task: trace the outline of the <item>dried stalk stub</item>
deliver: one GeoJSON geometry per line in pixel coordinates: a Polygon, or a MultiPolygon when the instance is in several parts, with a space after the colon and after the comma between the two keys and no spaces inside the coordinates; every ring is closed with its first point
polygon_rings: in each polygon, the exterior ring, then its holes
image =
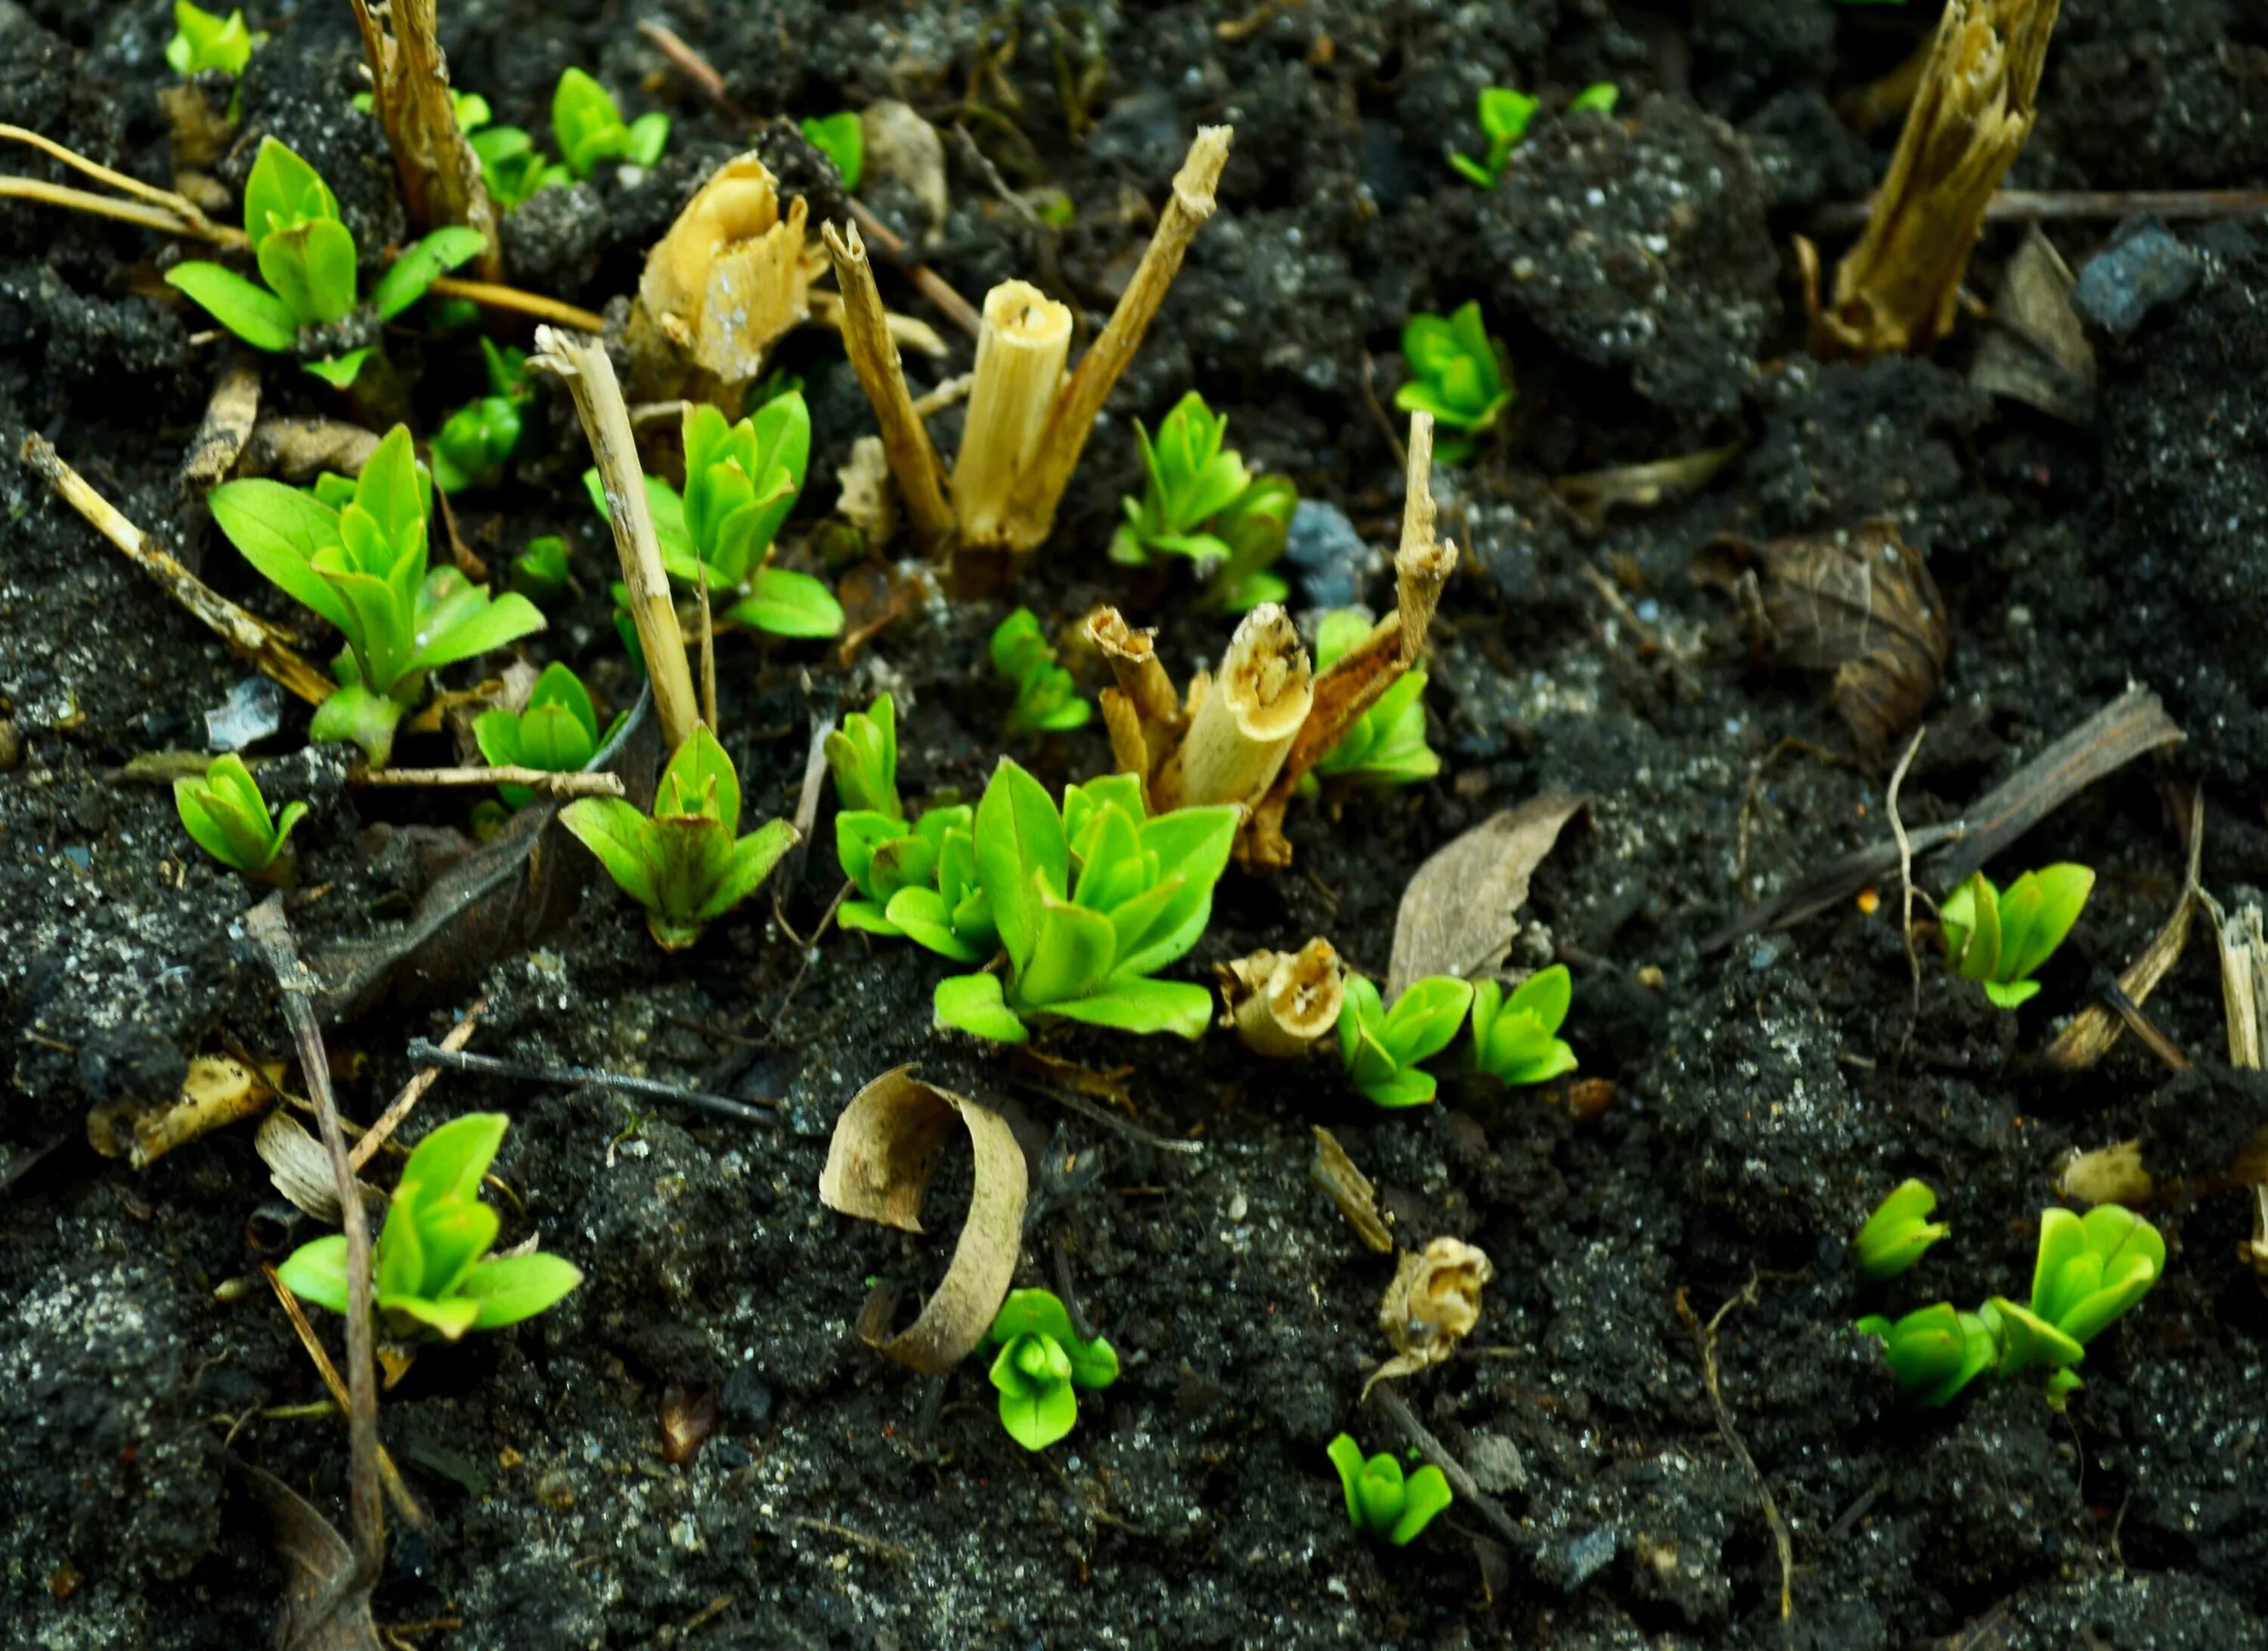
{"type": "Polygon", "coordinates": [[[1963,275],[1983,227],[1987,205],[2032,129],[2044,55],[2060,0],[1948,0],[1889,173],[1874,198],[1866,232],[1837,269],[1832,306],[1815,315],[1814,344],[1822,353],[1869,357],[1890,352],[1925,353],[1951,328],[1963,275]]]}
{"type": "Polygon", "coordinates": [[[1255,806],[1273,785],[1314,702],[1314,678],[1310,659],[1290,617],[1279,604],[1256,607],[1239,625],[1216,676],[1203,687],[1185,735],[1157,774],[1154,801],[1160,809],[1225,803],[1255,806]]]}
{"type": "Polygon", "coordinates": [[[1381,1301],[1380,1324],[1395,1354],[1375,1370],[1365,1384],[1364,1396],[1379,1379],[1409,1375],[1445,1360],[1478,1322],[1482,1288],[1493,1276],[1493,1265],[1485,1253],[1457,1238],[1441,1237],[1429,1242],[1422,1252],[1401,1255],[1395,1277],[1381,1301]]]}
{"type": "Polygon", "coordinates": [[[1335,1031],[1344,1002],[1344,969],[1329,941],[1318,936],[1294,954],[1262,950],[1218,968],[1226,1021],[1246,1047],[1266,1058],[1289,1059],[1305,1057],[1335,1031]]]}
{"type": "Polygon", "coordinates": [[[354,9],[372,81],[372,111],[387,137],[411,218],[424,228],[462,224],[479,231],[486,243],[477,265],[483,278],[495,281],[503,275],[497,213],[485,186],[480,164],[456,115],[445,56],[438,41],[436,0],[354,0],[354,9]]]}
{"type": "Polygon", "coordinates": [[[1071,311],[1023,280],[1010,280],[995,286],[986,296],[964,431],[951,479],[951,496],[962,543],[983,546],[1004,543],[1005,524],[1014,484],[1032,459],[1062,387],[1072,328],[1071,311]]]}
{"type": "Polygon", "coordinates": [[[712,173],[648,255],[626,333],[633,360],[631,393],[640,400],[693,399],[711,401],[730,414],[737,413],[745,387],[761,374],[769,346],[809,316],[809,287],[818,261],[806,253],[806,203],[799,195],[782,209],[776,178],[752,151],[730,160],[712,173]]]}

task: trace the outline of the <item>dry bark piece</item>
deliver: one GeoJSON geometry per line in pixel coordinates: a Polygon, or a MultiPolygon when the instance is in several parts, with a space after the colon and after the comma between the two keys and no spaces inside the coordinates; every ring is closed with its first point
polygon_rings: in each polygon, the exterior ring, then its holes
{"type": "Polygon", "coordinates": [[[424,229],[465,224],[479,232],[486,243],[479,261],[480,274],[492,282],[502,275],[497,214],[482,180],[481,166],[456,117],[446,61],[436,33],[437,0],[353,0],[372,85],[372,110],[388,140],[410,217],[424,229]]]}
{"type": "Polygon", "coordinates": [[[2077,278],[2036,223],[2007,265],[1992,309],[1992,327],[1982,335],[1969,376],[1972,387],[2024,403],[2067,423],[2085,426],[2092,417],[2096,380],[2096,357],[2072,299],[2077,278]]]}
{"type": "Polygon", "coordinates": [[[238,461],[254,430],[260,402],[261,380],[257,364],[233,354],[213,393],[199,428],[185,453],[178,476],[184,489],[202,495],[225,478],[238,461]]]}
{"type": "Polygon", "coordinates": [[[1852,529],[1750,545],[1730,538],[1713,541],[1695,556],[1690,571],[1697,580],[1729,590],[1744,608],[1760,648],[1776,660],[1802,668],[1833,672],[1832,704],[1865,750],[1880,750],[1912,726],[1940,685],[1951,639],[1946,608],[1924,558],[1904,542],[1893,522],[1876,520],[1852,529]]]}
{"type": "MultiPolygon", "coordinates": [[[[2174,912],[2141,955],[2117,977],[2119,988],[2134,1006],[2144,1004],[2184,950],[2198,902],[2196,896],[2202,851],[2205,811],[2201,787],[2193,796],[2191,807],[2188,872],[2174,912]]],[[[2065,1072],[2090,1069],[2113,1047],[2126,1027],[2124,1017],[2101,1002],[2089,1003],[2070,1020],[2043,1055],[2046,1064],[2065,1072]]]]}
{"type": "Polygon", "coordinates": [[[283,1070],[280,1065],[259,1071],[225,1056],[192,1057],[188,1072],[174,1102],[157,1109],[107,1105],[91,1110],[86,1125],[90,1144],[103,1156],[127,1158],[132,1168],[141,1170],[167,1153],[210,1131],[256,1114],[274,1102],[283,1070]]]}
{"type": "Polygon", "coordinates": [[[1551,851],[1566,822],[1587,803],[1583,797],[1553,791],[1498,814],[1434,852],[1409,881],[1400,904],[1384,997],[1391,1003],[1415,980],[1437,974],[1469,979],[1501,962],[1518,930],[1517,913],[1525,901],[1535,870],[1551,851]]]}
{"type": "Polygon", "coordinates": [[[1366,1247],[1380,1254],[1392,1254],[1395,1243],[1378,1208],[1374,1186],[1354,1164],[1330,1131],[1314,1125],[1317,1146],[1310,1168],[1310,1181],[1329,1196],[1366,1247]]]}
{"type": "Polygon", "coordinates": [[[1233,1028],[1247,1048],[1270,1059],[1304,1058],[1335,1031],[1344,1001],[1344,970],[1335,949],[1329,941],[1318,936],[1294,954],[1263,949],[1217,967],[1226,1011],[1225,1024],[1233,1028]]]}
{"type": "Polygon", "coordinates": [[[1481,1289],[1493,1276],[1493,1266],[1484,1251],[1456,1238],[1442,1237],[1431,1241],[1420,1253],[1403,1252],[1380,1307],[1380,1325],[1395,1352],[1365,1382],[1364,1395],[1381,1379],[1407,1375],[1447,1359],[1478,1321],[1481,1289]]]}
{"type": "Polygon", "coordinates": [[[821,1202],[840,1212],[910,1232],[921,1233],[920,1212],[946,1139],[957,1118],[968,1132],[976,1161],[970,1206],[946,1275],[910,1326],[894,1337],[882,1336],[879,1313],[862,1319],[862,1333],[881,1354],[927,1375],[945,1373],[981,1344],[1007,1293],[1020,1254],[1029,1178],[1022,1153],[1005,1121],[985,1106],[919,1081],[909,1065],[878,1076],[853,1097],[837,1120],[819,1185],[821,1202]]]}
{"type": "Polygon", "coordinates": [[[239,473],[252,476],[274,475],[295,483],[305,483],[323,470],[356,477],[379,444],[379,437],[364,428],[342,421],[290,416],[269,416],[259,418],[239,458],[239,473]]]}

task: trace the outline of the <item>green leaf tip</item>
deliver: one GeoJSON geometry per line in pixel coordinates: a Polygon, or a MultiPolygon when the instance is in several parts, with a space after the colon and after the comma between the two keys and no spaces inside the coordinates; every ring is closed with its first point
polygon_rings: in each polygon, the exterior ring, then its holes
{"type": "Polygon", "coordinates": [[[1867,1279],[1880,1282],[1896,1277],[1912,1266],[1930,1246],[1948,1235],[1949,1227],[1927,1221],[1938,1203],[1934,1191],[1918,1179],[1909,1179],[1889,1194],[1860,1228],[1855,1241],[1861,1272],[1867,1279]]]}
{"type": "Polygon", "coordinates": [[[1077,1423],[1077,1391],[1102,1389],[1117,1380],[1118,1357],[1106,1338],[1079,1338],[1062,1301],[1049,1291],[1029,1289],[1012,1291],[1004,1301],[985,1338],[999,1350],[989,1375],[998,1394],[998,1411],[1004,1429],[1027,1451],[1041,1451],[1067,1435],[1077,1423]]]}
{"type": "Polygon", "coordinates": [[[1440,1513],[1452,1504],[1453,1495],[1445,1475],[1438,1466],[1428,1464],[1405,1475],[1401,1461],[1385,1452],[1365,1459],[1358,1443],[1343,1432],[1327,1445],[1326,1454],[1338,1475],[1350,1523],[1358,1530],[1396,1546],[1407,1545],[1440,1513]]]}

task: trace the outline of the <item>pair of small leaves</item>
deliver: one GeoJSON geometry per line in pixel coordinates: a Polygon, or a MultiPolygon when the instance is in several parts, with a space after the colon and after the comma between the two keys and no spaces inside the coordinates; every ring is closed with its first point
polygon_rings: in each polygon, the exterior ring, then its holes
{"type": "Polygon", "coordinates": [[[1908,1179],[1888,1195],[1862,1227],[1854,1241],[1860,1269],[1867,1279],[1880,1282],[1899,1276],[1911,1267],[1929,1247],[1949,1235],[1949,1227],[1927,1220],[1939,1203],[1934,1190],[1918,1179],[1908,1179]]]}
{"type": "Polygon", "coordinates": [[[846,811],[836,814],[837,858],[862,898],[845,902],[837,913],[843,927],[907,939],[954,962],[977,964],[991,955],[999,942],[989,901],[976,880],[973,843],[973,811],[963,804],[928,809],[911,828],[877,811],[846,811]]]}
{"type": "Polygon", "coordinates": [[[466,403],[450,414],[431,440],[434,481],[447,494],[497,484],[519,442],[525,427],[521,409],[534,394],[523,352],[515,348],[499,349],[484,335],[480,339],[490,384],[489,394],[466,403]]]}
{"type": "Polygon", "coordinates": [[[843,111],[823,117],[806,117],[799,122],[802,136],[832,160],[841,174],[845,191],[856,192],[863,177],[864,149],[863,123],[857,111],[843,111]]]}
{"type": "Polygon", "coordinates": [[[650,932],[666,950],[683,949],[697,940],[703,930],[755,891],[799,836],[791,822],[773,819],[746,837],[736,836],[742,803],[739,782],[728,757],[705,726],[697,726],[665,769],[650,818],[622,798],[579,799],[561,812],[560,822],[590,849],[619,887],[647,910],[650,932]]]}
{"type": "Polygon", "coordinates": [[[188,0],[174,0],[173,14],[177,30],[166,47],[165,56],[169,68],[185,78],[207,70],[217,70],[231,76],[241,75],[254,49],[269,39],[266,33],[254,33],[247,26],[241,9],[232,11],[225,18],[206,11],[188,0]]]}
{"type": "Polygon", "coordinates": [[[1940,1302],[1905,1315],[1895,1323],[1879,1314],[1859,1319],[1854,1328],[1885,1341],[1887,1358],[1902,1394],[1926,1408],[1941,1408],[1999,1361],[2000,1351],[1997,1316],[1989,1320],[1984,1312],[1960,1312],[1948,1302],[1940,1302]]]}
{"type": "Polygon", "coordinates": [[[1429,1103],[1437,1095],[1437,1080],[1417,1065],[1444,1050],[1456,1037],[1475,997],[1471,983],[1448,977],[1431,977],[1413,982],[1388,1010],[1375,984],[1365,977],[1349,976],[1338,1027],[1343,1065],[1355,1087],[1379,1107],[1400,1108],[1429,1103]]]}
{"type": "Polygon", "coordinates": [[[1483,158],[1476,160],[1458,151],[1448,155],[1450,165],[1467,179],[1483,188],[1492,188],[1498,182],[1514,149],[1523,138],[1533,117],[1541,107],[1540,100],[1508,88],[1490,86],[1478,92],[1476,118],[1487,144],[1483,158]]]}
{"type": "Polygon", "coordinates": [[[572,571],[564,539],[558,535],[540,535],[530,540],[526,549],[512,560],[510,577],[512,587],[534,601],[547,602],[556,597],[565,587],[572,571]]]}
{"type": "Polygon", "coordinates": [[[1105,1389],[1116,1380],[1121,1371],[1115,1350],[1105,1338],[1079,1338],[1062,1301],[1049,1291],[1029,1289],[1010,1293],[998,1313],[986,1340],[1000,1349],[989,1375],[999,1395],[998,1410],[1004,1429],[1027,1450],[1039,1451],[1067,1436],[1077,1421],[1076,1390],[1105,1389]]]}
{"type": "Polygon", "coordinates": [[[596,79],[577,67],[565,70],[555,89],[552,108],[553,132],[566,166],[578,179],[588,178],[600,162],[616,159],[650,167],[659,159],[666,145],[670,128],[669,116],[657,111],[626,124],[614,99],[596,79]]]}
{"type": "MultiPolygon", "coordinates": [[[[1440,771],[1441,759],[1428,745],[1422,698],[1429,679],[1422,669],[1405,672],[1375,701],[1310,771],[1316,777],[1362,785],[1391,786],[1420,784],[1440,771]]],[[[1368,636],[1373,626],[1358,609],[1337,609],[1326,614],[1317,627],[1315,660],[1319,674],[1368,636]]]]}
{"type": "Polygon", "coordinates": [[[216,758],[202,778],[183,778],[173,784],[177,812],[191,837],[217,860],[250,877],[262,876],[276,865],[295,825],[309,812],[305,802],[288,802],[279,817],[271,818],[269,807],[240,757],[228,753],[216,758]]]}
{"type": "Polygon", "coordinates": [[[879,696],[866,711],[848,714],[842,727],[828,733],[822,747],[835,782],[838,807],[843,810],[880,814],[894,821],[903,820],[904,811],[896,784],[897,748],[894,698],[887,693],[879,696]]]}
{"type": "Polygon", "coordinates": [[[480,165],[484,185],[495,203],[508,212],[543,188],[572,184],[575,174],[564,165],[550,162],[534,148],[533,136],[521,128],[491,125],[492,112],[486,100],[477,94],[452,92],[459,125],[480,165]]]}
{"type": "Polygon", "coordinates": [[[1578,1062],[1569,1044],[1555,1036],[1567,1013],[1572,1001],[1572,983],[1566,967],[1556,964],[1533,974],[1508,995],[1496,980],[1483,981],[1475,987],[1470,1009],[1475,1066],[1511,1087],[1539,1084],[1576,1069],[1578,1062]]]}
{"type": "MultiPolygon", "coordinates": [[[[531,768],[556,773],[577,772],[588,765],[602,741],[591,695],[574,672],[561,661],[548,665],[530,691],[525,710],[517,713],[499,708],[482,712],[474,722],[474,737],[485,760],[497,766],[531,768]]],[[[517,809],[534,799],[531,787],[504,785],[498,790],[506,805],[517,809]]]]}
{"type": "Polygon", "coordinates": [[[1948,962],[1962,977],[1981,983],[1990,1001],[2005,1009],[2015,1009],[2039,991],[2039,983],[2031,977],[2066,938],[2090,896],[2095,875],[2090,868],[2066,862],[2024,873],[2003,894],[1979,872],[1973,873],[1940,906],[1940,924],[1948,962]]]}
{"type": "Polygon", "coordinates": [[[1405,1477],[1401,1462],[1384,1452],[1366,1460],[1352,1437],[1342,1433],[1331,1441],[1326,1451],[1340,1478],[1350,1522],[1356,1529],[1401,1547],[1414,1539],[1436,1515],[1451,1505],[1454,1496],[1440,1467],[1429,1464],[1405,1477]]]}
{"type": "MultiPolygon", "coordinates": [[[[1403,334],[1402,350],[1411,378],[1395,391],[1395,405],[1403,410],[1430,413],[1442,427],[1473,434],[1489,430],[1514,396],[1500,356],[1501,345],[1485,333],[1477,301],[1469,301],[1447,317],[1422,313],[1410,316],[1403,334]]],[[[1437,455],[1445,462],[1457,462],[1470,453],[1470,442],[1443,439],[1437,445],[1437,455]]]]}
{"type": "Polygon", "coordinates": [[[1085,726],[1091,719],[1093,706],[1078,694],[1072,677],[1057,662],[1057,655],[1046,638],[1036,615],[1028,608],[1020,607],[1005,616],[990,638],[989,654],[995,671],[1012,684],[1016,696],[1005,723],[1009,733],[1022,735],[1070,731],[1085,726]]]}

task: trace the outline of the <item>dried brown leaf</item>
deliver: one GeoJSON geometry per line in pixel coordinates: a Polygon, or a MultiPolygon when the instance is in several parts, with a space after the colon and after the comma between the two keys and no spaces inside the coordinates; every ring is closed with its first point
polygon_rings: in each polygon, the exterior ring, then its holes
{"type": "MultiPolygon", "coordinates": [[[[2205,810],[2201,789],[2191,800],[2187,874],[2174,912],[2141,955],[2118,977],[2118,986],[2134,1006],[2143,1005],[2183,952],[2198,903],[2194,896],[2201,865],[2205,810]]],[[[2127,1024],[2121,1015],[2100,1002],[2088,1004],[2065,1027],[2043,1054],[2045,1064],[2066,1072],[2092,1068],[2117,1042],[2127,1024]]]]}
{"type": "Polygon", "coordinates": [[[1518,930],[1517,911],[1526,899],[1534,872],[1555,845],[1562,829],[1587,800],[1555,791],[1493,816],[1440,849],[1421,866],[1405,889],[1398,912],[1385,997],[1391,1003],[1414,980],[1436,974],[1469,977],[1499,962],[1518,930]]]}
{"type": "Polygon", "coordinates": [[[1969,375],[1971,386],[1984,392],[2027,404],[2067,423],[2085,426],[2093,414],[2096,378],[2096,358],[2072,300],[2077,279],[2036,223],[2007,266],[1992,309],[1992,327],[1982,335],[1969,375]]]}
{"type": "Polygon", "coordinates": [[[308,1502],[282,1480],[259,1468],[239,1463],[270,1516],[276,1549],[286,1562],[288,1580],[275,1640],[282,1651],[381,1651],[371,1609],[372,1578],[359,1574],[353,1552],[336,1529],[308,1502]]]}

